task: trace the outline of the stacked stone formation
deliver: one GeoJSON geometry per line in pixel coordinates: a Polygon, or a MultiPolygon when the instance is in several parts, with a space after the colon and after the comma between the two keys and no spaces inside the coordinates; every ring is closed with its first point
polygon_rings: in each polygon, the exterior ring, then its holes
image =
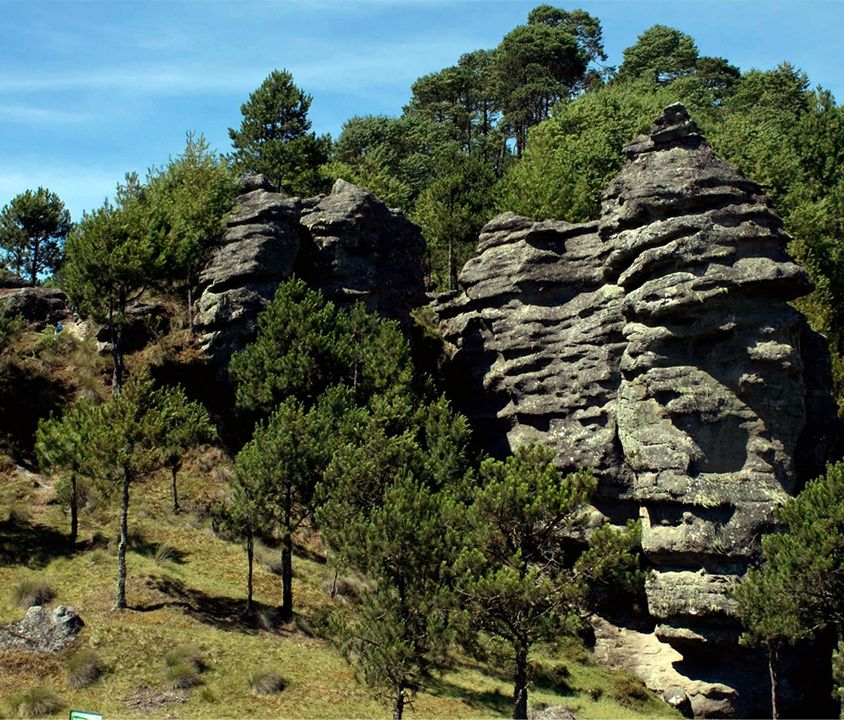
{"type": "Polygon", "coordinates": [[[422,262],[425,246],[419,230],[399,213],[392,211],[367,190],[338,179],[329,195],[307,199],[289,198],[278,192],[263,175],[247,177],[223,235],[199,278],[196,328],[209,359],[224,368],[233,352],[241,349],[255,337],[257,316],[272,298],[279,284],[296,274],[324,292],[329,299],[343,305],[359,300],[386,316],[408,321],[411,309],[425,303],[422,262]]]}
{"type": "Polygon", "coordinates": [[[648,610],[656,621],[655,635],[682,652],[686,665],[712,680],[719,713],[748,707],[748,697],[739,698],[742,668],[724,663],[723,648],[736,649],[740,627],[729,591],[757,552],[759,535],[773,526],[773,509],[798,489],[798,479],[817,471],[834,453],[836,420],[828,365],[823,362],[825,346],[788,302],[810,291],[808,278],[786,253],[787,236],[762,189],[716,157],[682,106],[667,107],[650,132],[624,148],[630,161],[604,194],[600,221],[581,225],[533,221],[507,213],[493,220],[481,233],[477,256],[464,266],[458,293],[443,296],[435,306],[451,354],[450,371],[462,410],[489,436],[506,440],[490,450],[502,452],[536,439],[555,448],[562,467],[594,467],[600,479],[598,505],[614,522],[638,512],[643,522],[643,550],[654,568],[647,583],[648,610]]]}

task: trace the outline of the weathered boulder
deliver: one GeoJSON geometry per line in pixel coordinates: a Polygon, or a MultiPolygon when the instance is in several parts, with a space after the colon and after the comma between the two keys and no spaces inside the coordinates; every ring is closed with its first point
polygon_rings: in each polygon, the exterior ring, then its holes
{"type": "Polygon", "coordinates": [[[0,289],[0,312],[7,317],[18,315],[27,322],[35,325],[40,328],[49,325],[53,325],[71,317],[67,295],[59,289],[28,286],[20,288],[8,288],[0,289]]]}
{"type": "Polygon", "coordinates": [[[459,277],[460,291],[441,297],[434,305],[450,355],[449,371],[457,402],[497,453],[535,439],[553,447],[563,468],[594,467],[600,479],[597,506],[615,522],[637,515],[642,519],[642,548],[653,569],[646,590],[655,636],[683,654],[671,686],[684,687],[696,715],[759,711],[757,673],[743,670],[750,656],[736,646],[740,625],[729,592],[758,552],[760,535],[774,525],[774,509],[838,453],[839,436],[825,343],[788,302],[810,291],[808,278],[786,253],[787,236],[760,187],[717,158],[681,105],[668,107],[649,133],[624,148],[630,161],[605,191],[598,223],[535,222],[506,213],[494,220],[481,232],[477,256],[468,262],[459,277]],[[718,678],[711,692],[694,684],[718,678]]]}
{"type": "Polygon", "coordinates": [[[199,292],[195,322],[205,351],[214,364],[224,367],[234,351],[241,349],[255,336],[257,315],[265,308],[280,283],[296,273],[336,303],[346,305],[359,300],[388,317],[408,321],[411,310],[425,303],[422,257],[426,246],[417,227],[362,188],[338,179],[329,195],[307,199],[289,198],[277,191],[263,175],[247,177],[224,232],[213,251],[210,260],[199,276],[199,292]]]}
{"type": "Polygon", "coordinates": [[[213,251],[210,260],[199,276],[199,297],[194,327],[202,338],[205,351],[222,365],[226,364],[232,353],[240,349],[254,337],[256,316],[272,298],[279,283],[291,277],[300,244],[298,221],[302,202],[277,192],[263,175],[248,177],[227,223],[227,229],[213,251]]]}
{"type": "Polygon", "coordinates": [[[21,620],[12,622],[0,629],[0,646],[4,647],[32,652],[53,653],[60,652],[73,644],[85,624],[76,611],[69,606],[61,605],[50,611],[41,606],[31,606],[21,620]]]}
{"type": "MultiPolygon", "coordinates": [[[[123,346],[124,352],[134,352],[142,349],[156,338],[170,331],[171,325],[171,312],[167,305],[161,302],[153,302],[135,301],[128,305],[125,316],[126,322],[123,328],[123,346]]],[[[111,333],[108,326],[100,326],[95,335],[99,351],[103,353],[111,352],[111,333]]]]}
{"type": "Polygon", "coordinates": [[[371,309],[393,319],[406,320],[412,310],[426,302],[423,273],[424,241],[418,228],[399,212],[390,209],[368,190],[340,179],[335,182],[330,194],[322,198],[310,209],[303,213],[300,222],[307,231],[306,276],[314,287],[321,289],[330,300],[343,305],[362,301],[371,309]]]}

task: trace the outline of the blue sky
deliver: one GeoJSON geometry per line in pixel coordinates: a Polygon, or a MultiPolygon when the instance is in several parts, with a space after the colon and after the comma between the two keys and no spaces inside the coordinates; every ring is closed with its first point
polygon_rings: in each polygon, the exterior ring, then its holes
{"type": "MultiPolygon", "coordinates": [[[[143,172],[181,150],[187,130],[202,132],[221,153],[229,150],[227,128],[240,125],[239,106],[273,68],[287,68],[314,99],[310,114],[316,131],[338,134],[344,120],[359,113],[399,114],[415,78],[454,63],[463,52],[493,47],[542,0],[291,0],[280,2],[169,1],[96,2],[0,0],[0,206],[25,189],[43,185],[60,194],[76,220],[84,210],[99,206],[127,170],[143,172]]],[[[695,37],[701,54],[723,56],[743,69],[769,69],[786,59],[807,72],[811,82],[831,89],[840,103],[844,96],[844,0],[739,1],[655,0],[549,2],[566,9],[584,8],[601,20],[610,64],[620,65],[623,50],[655,22],[677,27],[695,37]]]]}

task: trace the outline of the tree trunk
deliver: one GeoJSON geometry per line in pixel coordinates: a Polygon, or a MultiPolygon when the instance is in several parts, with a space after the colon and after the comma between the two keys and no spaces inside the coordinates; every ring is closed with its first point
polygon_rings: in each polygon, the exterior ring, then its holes
{"type": "Polygon", "coordinates": [[[399,683],[396,692],[392,716],[393,720],[401,720],[402,718],[405,701],[405,689],[403,683],[399,683]]]}
{"type": "Polygon", "coordinates": [[[776,646],[769,646],[768,651],[768,664],[770,681],[771,699],[771,704],[772,720],[778,720],[779,716],[777,704],[777,672],[778,654],[776,646]]]}
{"type": "Polygon", "coordinates": [[[450,234],[448,244],[448,266],[449,286],[449,290],[454,291],[458,289],[458,275],[456,265],[456,255],[454,245],[454,238],[450,234]]]}
{"type": "Polygon", "coordinates": [[[527,650],[525,646],[521,645],[516,645],[515,664],[514,689],[513,700],[514,698],[513,720],[527,720],[527,674],[528,669],[527,650]]]}
{"type": "Polygon", "coordinates": [[[246,612],[247,614],[252,612],[253,596],[253,571],[254,549],[254,540],[253,535],[250,531],[247,536],[247,543],[246,547],[248,564],[247,583],[247,589],[246,612]]]}
{"type": "MultiPolygon", "coordinates": [[[[123,345],[123,317],[120,323],[115,322],[114,313],[114,304],[112,300],[109,307],[109,322],[111,330],[112,348],[113,368],[112,391],[114,395],[118,395],[123,385],[124,368],[123,345]]],[[[126,303],[125,294],[121,293],[118,301],[121,314],[125,316],[125,307],[126,303]]]]}
{"type": "Polygon", "coordinates": [[[128,469],[124,468],[122,487],[122,498],[120,528],[120,534],[118,548],[118,568],[117,591],[116,609],[122,609],[126,608],[126,596],[125,592],[126,576],[126,553],[128,541],[128,518],[129,496],[130,474],[128,469]]]}
{"type": "Polygon", "coordinates": [[[177,479],[178,465],[172,465],[171,470],[172,476],[171,483],[172,505],[174,514],[180,514],[180,508],[177,489],[177,479]]]}
{"type": "Polygon", "coordinates": [[[190,334],[194,334],[194,327],[192,307],[192,275],[189,271],[187,279],[187,314],[190,334]]]}
{"type": "Polygon", "coordinates": [[[77,480],[75,475],[71,475],[71,486],[70,509],[71,521],[69,541],[71,549],[74,549],[77,541],[78,529],[78,503],[77,480]]]}
{"type": "Polygon", "coordinates": [[[37,285],[37,276],[39,260],[39,254],[40,244],[38,240],[39,239],[35,239],[33,249],[31,273],[31,284],[33,287],[37,285]]]}
{"type": "Polygon", "coordinates": [[[292,583],[292,534],[286,530],[282,540],[281,563],[282,561],[282,601],[281,614],[282,620],[286,622],[292,620],[293,616],[292,583]]]}

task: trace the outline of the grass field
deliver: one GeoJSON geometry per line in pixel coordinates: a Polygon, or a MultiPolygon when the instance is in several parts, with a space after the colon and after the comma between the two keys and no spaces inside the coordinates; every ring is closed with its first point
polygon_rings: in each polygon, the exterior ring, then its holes
{"type": "MultiPolygon", "coordinates": [[[[21,694],[44,686],[57,702],[44,706],[51,716],[66,717],[69,708],[101,712],[106,718],[388,718],[390,707],[372,695],[330,641],[319,637],[320,621],[332,607],[328,588],[334,573],[321,554],[318,538],[305,539],[294,561],[294,600],[298,615],[292,623],[277,627],[272,619],[280,598],[280,578],[270,572],[277,551],[259,546],[256,559],[255,590],[260,622],[246,622],[241,615],[245,594],[246,559],[241,546],[218,539],[206,521],[192,511],[174,517],[169,509],[168,478],[164,473],[134,487],[130,510],[130,533],[134,537],[128,556],[127,611],[113,611],[116,571],[115,545],[117,510],[114,503],[100,501],[80,514],[80,540],[76,551],[68,557],[65,534],[69,522],[46,480],[7,466],[0,468],[0,624],[22,617],[25,609],[13,604],[15,586],[27,580],[46,582],[56,594],[51,603],[74,606],[86,623],[76,647],[54,657],[0,649],[0,716],[15,717],[29,705],[20,706],[21,694]],[[196,687],[175,689],[164,656],[180,646],[202,659],[196,687]],[[88,686],[74,688],[67,671],[72,656],[83,648],[92,651],[102,664],[102,675],[88,686]],[[275,671],[285,681],[282,692],[256,695],[250,687],[250,675],[263,670],[275,671]]],[[[592,664],[588,651],[571,641],[545,648],[533,658],[537,674],[529,704],[564,705],[581,718],[679,717],[629,677],[592,664]]],[[[512,688],[505,671],[456,655],[453,668],[438,676],[405,713],[407,717],[510,717],[512,688]]],[[[191,460],[182,476],[180,492],[188,508],[200,506],[220,493],[231,463],[216,450],[191,460]]]]}

